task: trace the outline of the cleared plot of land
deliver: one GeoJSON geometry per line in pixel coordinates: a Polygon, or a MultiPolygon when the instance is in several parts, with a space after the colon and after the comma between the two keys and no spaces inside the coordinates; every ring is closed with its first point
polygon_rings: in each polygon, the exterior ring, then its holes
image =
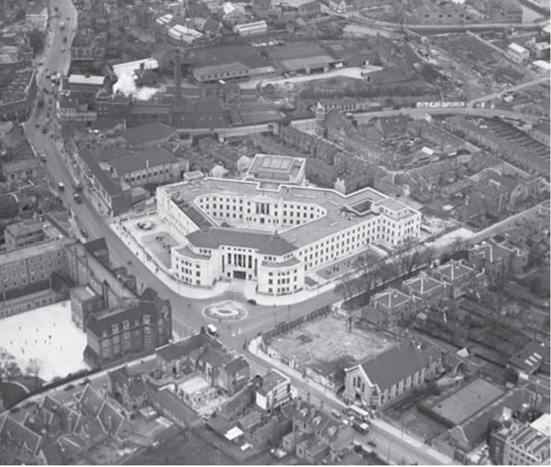
{"type": "Polygon", "coordinates": [[[327,376],[331,375],[346,367],[356,364],[371,356],[379,354],[396,342],[389,338],[373,332],[353,328],[352,332],[348,332],[348,321],[343,317],[330,316],[326,318],[306,323],[296,328],[289,333],[271,342],[271,347],[283,355],[296,361],[300,366],[312,368],[327,376]]]}

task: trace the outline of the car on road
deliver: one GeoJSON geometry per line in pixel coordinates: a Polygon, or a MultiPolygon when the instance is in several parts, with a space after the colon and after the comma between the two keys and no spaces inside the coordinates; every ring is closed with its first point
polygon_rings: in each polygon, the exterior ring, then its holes
{"type": "Polygon", "coordinates": [[[69,391],[73,389],[74,389],[74,385],[73,384],[69,384],[65,386],[64,389],[65,391],[69,391]]]}
{"type": "Polygon", "coordinates": [[[255,299],[248,299],[247,301],[248,303],[253,305],[257,305],[257,303],[255,299]]]}
{"type": "Polygon", "coordinates": [[[74,200],[78,203],[82,203],[82,198],[80,194],[78,193],[74,193],[73,196],[74,200]]]}
{"type": "Polygon", "coordinates": [[[206,331],[207,335],[208,335],[215,338],[219,336],[218,330],[217,329],[214,325],[210,324],[205,327],[206,331]]]}
{"type": "Polygon", "coordinates": [[[85,228],[81,228],[80,230],[82,235],[84,238],[88,238],[89,235],[86,229],[85,228]]]}
{"type": "Polygon", "coordinates": [[[60,191],[64,191],[65,189],[65,185],[61,182],[60,181],[57,185],[57,186],[59,190],[60,191]]]}
{"type": "Polygon", "coordinates": [[[352,424],[352,428],[357,431],[363,434],[367,434],[369,430],[369,424],[364,422],[353,421],[352,424]]]}

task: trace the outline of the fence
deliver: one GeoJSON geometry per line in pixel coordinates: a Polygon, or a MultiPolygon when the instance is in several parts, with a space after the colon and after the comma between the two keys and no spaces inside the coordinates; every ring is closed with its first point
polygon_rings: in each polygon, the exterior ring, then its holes
{"type": "Polygon", "coordinates": [[[262,340],[265,345],[269,345],[274,338],[289,332],[296,327],[308,321],[314,320],[322,317],[326,316],[332,312],[331,306],[327,305],[323,307],[313,311],[301,317],[299,317],[291,321],[279,323],[275,328],[262,334],[262,340]]]}

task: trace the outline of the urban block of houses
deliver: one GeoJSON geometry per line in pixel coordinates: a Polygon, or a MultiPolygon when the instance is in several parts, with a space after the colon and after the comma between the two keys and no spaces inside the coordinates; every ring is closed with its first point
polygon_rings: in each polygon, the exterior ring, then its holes
{"type": "Polygon", "coordinates": [[[458,261],[452,260],[447,263],[439,266],[433,271],[433,276],[437,279],[444,283],[446,287],[450,288],[451,292],[451,298],[456,299],[462,297],[468,292],[469,288],[482,285],[484,277],[483,273],[478,273],[472,268],[458,261]]]}
{"type": "Polygon", "coordinates": [[[522,422],[514,418],[509,420],[499,429],[491,433],[489,443],[489,456],[492,462],[496,465],[541,465],[549,463],[550,453],[550,435],[549,430],[550,422],[550,418],[549,414],[544,414],[531,423],[522,422]]]}
{"type": "Polygon", "coordinates": [[[230,352],[223,348],[220,342],[204,334],[200,333],[178,342],[157,349],[157,369],[155,373],[155,379],[165,381],[177,380],[184,376],[196,372],[202,375],[209,385],[223,391],[227,396],[232,396],[239,391],[249,382],[249,364],[243,356],[230,352]]]}
{"type": "Polygon", "coordinates": [[[348,400],[370,408],[379,409],[384,407],[406,394],[413,388],[421,386],[439,373],[443,367],[443,350],[420,338],[410,338],[371,358],[358,365],[345,369],[345,386],[344,397],[348,400]]]}
{"type": "Polygon", "coordinates": [[[89,450],[109,440],[121,445],[126,420],[115,403],[108,401],[89,385],[76,398],[76,406],[72,408],[47,394],[39,404],[29,409],[22,421],[18,421],[8,413],[0,416],[0,449],[2,460],[15,464],[32,464],[63,465],[73,463],[89,450]]]}
{"type": "Polygon", "coordinates": [[[528,250],[503,243],[498,243],[492,240],[487,240],[481,243],[471,246],[468,254],[469,262],[479,270],[484,271],[489,280],[494,281],[508,273],[518,274],[521,273],[528,260],[528,250]]]}
{"type": "Polygon", "coordinates": [[[413,298],[414,302],[419,302],[426,306],[436,305],[441,300],[444,295],[445,284],[422,271],[420,274],[409,279],[403,282],[402,286],[405,291],[413,298]]]}
{"type": "Polygon", "coordinates": [[[306,401],[297,401],[293,409],[293,420],[292,431],[282,438],[282,447],[286,452],[295,454],[299,458],[311,464],[320,464],[326,458],[335,461],[337,457],[343,455],[352,450],[354,435],[352,427],[344,425],[322,409],[306,401]]]}
{"type": "Polygon", "coordinates": [[[362,309],[362,319],[363,319],[381,326],[393,326],[400,323],[404,319],[409,318],[415,309],[412,298],[407,294],[400,290],[395,288],[389,288],[378,293],[371,298],[370,304],[362,309]]]}

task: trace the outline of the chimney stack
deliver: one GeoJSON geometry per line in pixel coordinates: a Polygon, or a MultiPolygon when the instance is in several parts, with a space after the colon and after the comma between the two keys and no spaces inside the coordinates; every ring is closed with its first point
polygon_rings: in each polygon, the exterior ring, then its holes
{"type": "Polygon", "coordinates": [[[175,88],[174,95],[174,103],[179,106],[181,99],[181,72],[180,51],[176,47],[173,51],[174,55],[174,84],[175,88]]]}
{"type": "Polygon", "coordinates": [[[102,284],[102,294],[104,309],[107,310],[109,309],[109,285],[108,283],[105,279],[102,284]]]}

